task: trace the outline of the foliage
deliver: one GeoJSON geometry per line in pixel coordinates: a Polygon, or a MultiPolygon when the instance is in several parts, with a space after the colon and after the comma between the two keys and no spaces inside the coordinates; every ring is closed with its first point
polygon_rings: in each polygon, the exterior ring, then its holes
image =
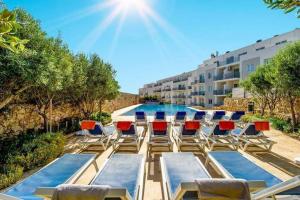
{"type": "Polygon", "coordinates": [[[20,38],[25,38],[29,39],[25,51],[18,54],[12,52],[4,49],[0,49],[0,64],[1,68],[0,77],[0,110],[13,102],[31,103],[37,105],[35,110],[44,120],[44,129],[47,130],[50,124],[50,132],[52,123],[51,116],[52,107],[64,103],[69,103],[79,107],[86,118],[90,117],[91,113],[102,110],[102,105],[105,101],[114,99],[119,93],[119,85],[115,78],[116,72],[110,64],[106,63],[96,54],[89,56],[82,54],[74,55],[67,46],[59,37],[55,38],[49,37],[42,30],[38,21],[36,20],[25,11],[20,8],[15,10],[17,20],[23,26],[16,30],[15,35],[20,38]]]}
{"type": "Polygon", "coordinates": [[[111,114],[104,112],[95,112],[97,113],[93,113],[91,116],[91,119],[96,121],[100,121],[103,125],[106,125],[112,122],[111,114]]]}
{"type": "Polygon", "coordinates": [[[21,39],[15,35],[15,33],[21,26],[19,22],[17,20],[16,13],[10,11],[6,9],[1,9],[0,12],[0,47],[6,49],[7,49],[13,52],[17,52],[24,51],[25,47],[25,44],[29,41],[26,39],[21,39]]]}
{"type": "Polygon", "coordinates": [[[89,57],[83,54],[79,54],[75,56],[74,67],[71,73],[71,81],[67,90],[69,94],[67,94],[75,105],[79,106],[82,112],[86,118],[90,118],[91,114],[96,111],[98,105],[98,109],[101,113],[103,101],[114,99],[119,93],[119,87],[118,83],[115,79],[115,72],[110,64],[106,63],[100,58],[95,54],[89,57]]]}
{"type": "Polygon", "coordinates": [[[298,121],[295,109],[296,100],[300,97],[300,41],[290,44],[283,49],[278,52],[273,59],[273,63],[274,71],[275,75],[273,80],[273,84],[280,88],[284,96],[288,101],[290,105],[290,111],[291,113],[293,126],[297,126],[298,121]]]}
{"type": "Polygon", "coordinates": [[[263,116],[255,114],[247,114],[243,116],[242,116],[241,120],[246,123],[251,122],[264,120],[265,118],[263,116]]]}
{"type": "Polygon", "coordinates": [[[271,82],[273,81],[275,77],[274,69],[272,62],[270,62],[270,63],[259,66],[257,70],[249,75],[246,80],[244,80],[241,84],[242,86],[252,94],[257,101],[257,102],[260,106],[261,113],[262,117],[265,113],[265,109],[267,105],[268,106],[272,116],[273,112],[274,108],[275,110],[276,105],[280,99],[280,92],[278,88],[271,82]]]}
{"type": "Polygon", "coordinates": [[[9,138],[5,138],[1,139],[1,143],[0,178],[0,189],[6,187],[20,179],[22,177],[23,171],[31,170],[44,165],[48,163],[57,157],[62,153],[64,148],[65,140],[64,136],[60,133],[29,133],[9,138]]]}
{"type": "Polygon", "coordinates": [[[272,124],[272,127],[276,129],[284,132],[289,133],[293,132],[293,128],[291,124],[292,123],[290,123],[287,121],[279,118],[273,117],[269,119],[272,124]]]}
{"type": "Polygon", "coordinates": [[[284,10],[285,13],[288,13],[297,10],[298,18],[300,18],[300,1],[298,0],[264,0],[264,1],[268,6],[269,8],[274,9],[280,9],[284,10]]]}

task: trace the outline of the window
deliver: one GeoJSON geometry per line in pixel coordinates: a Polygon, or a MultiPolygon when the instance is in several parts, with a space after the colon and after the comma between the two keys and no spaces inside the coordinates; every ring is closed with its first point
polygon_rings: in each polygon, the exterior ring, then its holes
{"type": "Polygon", "coordinates": [[[259,51],[265,49],[265,47],[259,47],[261,48],[257,48],[256,51],[259,51]]]}
{"type": "Polygon", "coordinates": [[[233,85],[234,88],[238,88],[239,84],[237,83],[233,85]]]}
{"type": "Polygon", "coordinates": [[[234,57],[232,56],[226,59],[226,64],[229,64],[234,62],[234,57]]]}
{"type": "Polygon", "coordinates": [[[242,52],[244,53],[241,53],[238,55],[239,57],[247,54],[247,52],[242,52]]]}
{"type": "Polygon", "coordinates": [[[255,68],[254,64],[248,64],[247,67],[247,72],[251,72],[255,71],[255,68]]]}
{"type": "Polygon", "coordinates": [[[278,45],[283,44],[287,42],[287,40],[285,40],[283,41],[277,42],[276,45],[278,45]]]}
{"type": "Polygon", "coordinates": [[[211,92],[212,92],[212,86],[208,86],[208,91],[211,92]]]}
{"type": "Polygon", "coordinates": [[[209,71],[208,75],[208,79],[211,79],[211,73],[209,71]]]}
{"type": "Polygon", "coordinates": [[[212,99],[209,99],[209,102],[207,103],[212,104],[212,99]]]}

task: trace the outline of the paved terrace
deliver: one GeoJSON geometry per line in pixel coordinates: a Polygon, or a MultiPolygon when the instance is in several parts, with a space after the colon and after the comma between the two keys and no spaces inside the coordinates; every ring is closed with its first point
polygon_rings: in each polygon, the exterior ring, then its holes
{"type": "MultiPolygon", "coordinates": [[[[282,180],[286,180],[296,175],[300,175],[300,166],[293,163],[295,157],[300,155],[300,141],[294,139],[283,134],[279,131],[275,130],[271,130],[265,133],[272,140],[278,142],[273,147],[272,152],[262,152],[252,151],[247,153],[240,150],[239,151],[253,161],[282,180]]],[[[146,162],[146,171],[144,193],[144,200],[157,200],[164,199],[163,194],[161,174],[159,161],[160,153],[151,154],[153,155],[146,162]]],[[[98,166],[101,167],[106,159],[112,154],[114,153],[112,147],[110,147],[105,151],[98,150],[97,147],[91,147],[83,152],[94,152],[98,153],[97,162],[98,166]]],[[[77,182],[79,184],[88,184],[96,174],[95,168],[92,165],[77,182]]],[[[119,115],[137,106],[135,105],[114,112],[112,116],[114,121],[121,120],[134,120],[134,117],[121,116],[119,115]]],[[[67,147],[75,149],[75,152],[81,152],[77,147],[79,140],[76,138],[72,138],[67,147]]],[[[205,161],[207,149],[205,149],[205,152],[199,150],[193,151],[203,162],[205,161]]],[[[138,153],[146,155],[147,153],[147,149],[146,140],[143,140],[142,145],[138,153]]],[[[208,168],[209,171],[213,177],[220,177],[212,168],[208,168]]],[[[178,152],[177,146],[175,144],[172,152],[178,152]]],[[[117,152],[121,153],[126,152],[121,149],[117,152]]],[[[134,154],[138,152],[130,152],[134,154]]]]}

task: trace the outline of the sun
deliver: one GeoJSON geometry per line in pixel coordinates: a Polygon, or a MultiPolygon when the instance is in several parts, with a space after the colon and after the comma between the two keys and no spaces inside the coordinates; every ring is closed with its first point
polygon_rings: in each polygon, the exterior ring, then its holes
{"type": "Polygon", "coordinates": [[[145,10],[145,9],[147,6],[146,2],[144,1],[146,0],[117,0],[116,3],[119,8],[123,11],[133,10],[140,11],[138,12],[145,10]]]}

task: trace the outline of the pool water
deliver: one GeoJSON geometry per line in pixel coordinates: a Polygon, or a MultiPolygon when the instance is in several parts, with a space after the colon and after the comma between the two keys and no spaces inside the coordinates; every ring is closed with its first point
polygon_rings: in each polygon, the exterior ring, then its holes
{"type": "Polygon", "coordinates": [[[154,116],[155,112],[160,111],[165,111],[167,116],[172,116],[176,114],[176,112],[181,111],[186,111],[188,116],[193,116],[196,111],[183,105],[168,104],[164,105],[143,104],[127,112],[122,114],[122,116],[134,116],[136,111],[144,111],[147,115],[148,116],[154,116]]]}

